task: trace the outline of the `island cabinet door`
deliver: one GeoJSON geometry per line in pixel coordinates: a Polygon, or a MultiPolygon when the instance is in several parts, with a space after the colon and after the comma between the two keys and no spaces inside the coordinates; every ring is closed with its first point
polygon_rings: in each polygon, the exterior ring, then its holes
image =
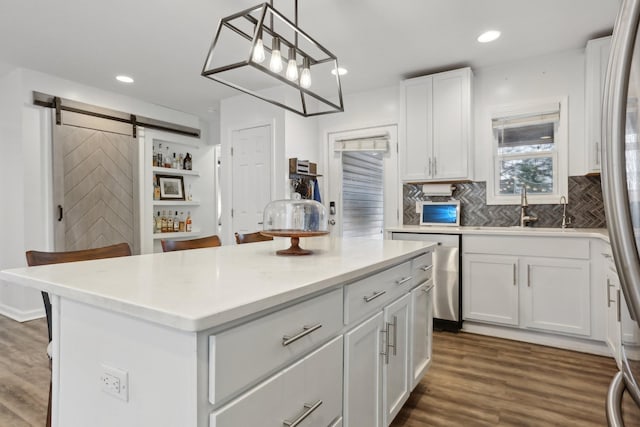
{"type": "Polygon", "coordinates": [[[518,299],[518,258],[499,255],[469,254],[463,254],[463,316],[465,320],[474,320],[514,326],[519,326],[518,299]]]}
{"type": "Polygon", "coordinates": [[[411,294],[407,294],[388,306],[384,310],[386,337],[385,355],[382,367],[383,375],[383,407],[385,411],[384,418],[384,425],[388,425],[397,414],[408,397],[411,391],[409,383],[409,346],[410,312],[411,294]]]}
{"type": "Polygon", "coordinates": [[[410,384],[412,390],[419,383],[429,367],[431,362],[432,344],[433,316],[433,288],[432,279],[415,288],[411,293],[411,357],[410,384]]]}
{"type": "Polygon", "coordinates": [[[342,418],[343,339],[341,335],[293,365],[260,384],[210,415],[210,427],[236,427],[245,426],[278,427],[298,425],[308,427],[323,427],[339,425],[342,418]]]}
{"type": "Polygon", "coordinates": [[[382,398],[381,369],[383,342],[387,343],[382,337],[384,321],[382,311],[362,323],[345,335],[344,356],[344,427],[382,427],[382,413],[381,404],[382,398]]]}

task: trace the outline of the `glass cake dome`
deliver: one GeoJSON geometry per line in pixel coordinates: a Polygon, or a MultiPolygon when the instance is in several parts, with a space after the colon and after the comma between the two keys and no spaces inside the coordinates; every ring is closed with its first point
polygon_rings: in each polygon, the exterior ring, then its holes
{"type": "Polygon", "coordinates": [[[312,252],[298,247],[299,237],[310,237],[328,234],[327,210],[321,203],[313,200],[287,199],[272,201],[265,207],[263,215],[263,230],[262,234],[275,237],[291,237],[291,247],[285,250],[277,251],[278,255],[306,255],[312,252]]]}

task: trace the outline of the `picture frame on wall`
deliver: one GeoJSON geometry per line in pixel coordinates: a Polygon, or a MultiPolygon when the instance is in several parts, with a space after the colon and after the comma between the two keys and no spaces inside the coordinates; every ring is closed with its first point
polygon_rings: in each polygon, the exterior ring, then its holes
{"type": "Polygon", "coordinates": [[[178,200],[185,201],[184,181],[182,176],[156,175],[158,183],[160,190],[160,200],[178,200]]]}

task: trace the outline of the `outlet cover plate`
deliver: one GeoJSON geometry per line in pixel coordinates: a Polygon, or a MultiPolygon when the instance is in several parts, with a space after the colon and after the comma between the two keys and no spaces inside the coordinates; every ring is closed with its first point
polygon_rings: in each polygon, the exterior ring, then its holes
{"type": "Polygon", "coordinates": [[[101,387],[104,392],[125,401],[128,401],[128,373],[123,370],[103,364],[101,366],[102,372],[100,379],[101,387]]]}

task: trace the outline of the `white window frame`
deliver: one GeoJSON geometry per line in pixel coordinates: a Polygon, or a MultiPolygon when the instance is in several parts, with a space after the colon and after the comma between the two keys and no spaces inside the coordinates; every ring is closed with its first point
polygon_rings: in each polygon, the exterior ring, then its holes
{"type": "Polygon", "coordinates": [[[528,204],[558,204],[561,196],[568,197],[568,97],[535,101],[512,105],[497,106],[491,109],[491,120],[489,124],[492,137],[492,148],[490,152],[491,175],[487,181],[487,188],[486,199],[487,205],[520,205],[520,195],[500,195],[497,190],[500,177],[500,161],[511,156],[498,156],[498,140],[492,124],[495,119],[532,115],[551,112],[559,110],[559,120],[554,128],[554,144],[556,148],[554,152],[547,152],[522,156],[513,156],[515,158],[524,158],[547,157],[552,153],[553,161],[554,191],[550,193],[540,194],[527,193],[528,204]]]}

